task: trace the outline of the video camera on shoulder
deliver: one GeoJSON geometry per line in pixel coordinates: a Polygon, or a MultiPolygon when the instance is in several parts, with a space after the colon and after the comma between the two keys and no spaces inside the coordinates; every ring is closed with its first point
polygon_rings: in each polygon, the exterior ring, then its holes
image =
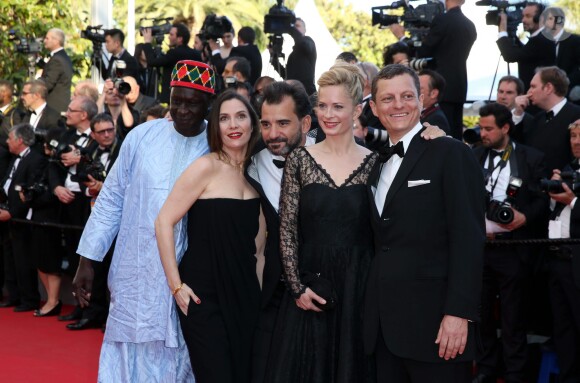
{"type": "Polygon", "coordinates": [[[507,16],[507,32],[509,37],[516,38],[518,25],[522,22],[523,14],[522,10],[526,7],[527,3],[526,1],[515,3],[505,0],[481,0],[474,3],[478,6],[489,6],[496,9],[490,9],[486,14],[486,25],[490,25],[499,26],[500,20],[500,13],[504,12],[507,16]],[[513,9],[510,11],[507,9],[513,9]]]}
{"type": "Polygon", "coordinates": [[[393,24],[404,23],[405,28],[410,34],[411,45],[416,47],[421,46],[423,40],[428,33],[435,17],[445,12],[444,5],[438,0],[427,0],[426,4],[422,4],[414,7],[408,3],[415,0],[400,0],[392,3],[391,5],[372,7],[372,26],[379,24],[381,28],[385,28],[393,24]],[[400,13],[398,15],[392,13],[400,13]]]}
{"type": "Polygon", "coordinates": [[[486,218],[491,221],[501,224],[508,224],[512,222],[514,218],[514,214],[512,207],[523,182],[521,178],[514,177],[510,177],[508,186],[506,192],[506,198],[504,201],[494,200],[489,192],[488,192],[486,197],[487,201],[486,218]]]}
{"type": "Polygon", "coordinates": [[[268,13],[264,18],[264,32],[269,34],[268,40],[269,39],[268,47],[271,51],[273,60],[279,57],[285,57],[282,51],[283,47],[283,34],[292,32],[290,31],[295,27],[296,17],[293,11],[284,6],[284,0],[277,0],[277,4],[271,7],[268,13]]]}
{"type": "Polygon", "coordinates": [[[14,190],[18,192],[23,192],[25,202],[30,202],[34,200],[44,193],[48,190],[48,186],[41,182],[35,182],[34,184],[26,186],[27,185],[15,185],[14,190]]]}
{"type": "Polygon", "coordinates": [[[140,23],[143,23],[143,21],[150,21],[155,25],[149,26],[141,26],[139,27],[141,37],[143,34],[143,30],[151,27],[152,36],[156,39],[157,44],[162,44],[164,37],[164,35],[169,34],[172,27],[171,21],[175,18],[171,17],[168,17],[166,18],[144,18],[140,19],[140,23]],[[165,21],[163,24],[159,23],[165,21]]]}
{"type": "Polygon", "coordinates": [[[20,36],[18,30],[10,30],[8,33],[8,40],[14,43],[15,48],[18,53],[31,54],[35,54],[41,51],[41,38],[32,38],[24,37],[20,36]]]}
{"type": "Polygon", "coordinates": [[[198,34],[198,35],[204,44],[210,39],[216,40],[221,39],[224,34],[231,31],[233,28],[231,21],[225,16],[218,16],[212,13],[207,16],[204,20],[202,27],[198,34]]]}
{"type": "Polygon", "coordinates": [[[562,185],[565,184],[577,195],[580,195],[580,173],[573,171],[562,171],[560,174],[561,180],[552,180],[544,178],[540,180],[540,188],[543,192],[556,194],[560,193],[564,193],[565,191],[562,185]]]}

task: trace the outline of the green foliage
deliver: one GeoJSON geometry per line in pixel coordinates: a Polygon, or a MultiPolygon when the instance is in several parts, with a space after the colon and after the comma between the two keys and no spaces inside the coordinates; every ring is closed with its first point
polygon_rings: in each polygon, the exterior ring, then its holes
{"type": "Polygon", "coordinates": [[[580,34],[580,2],[577,0],[558,0],[552,5],[564,9],[566,16],[566,30],[573,33],[580,34]]]}
{"type": "Polygon", "coordinates": [[[354,53],[360,61],[366,61],[371,62],[381,67],[383,62],[382,55],[383,50],[388,45],[397,41],[390,31],[380,29],[371,25],[371,9],[367,12],[355,11],[351,5],[345,5],[343,0],[315,0],[316,4],[321,15],[328,29],[339,45],[344,51],[350,51],[354,53]]]}
{"type": "MultiPolygon", "coordinates": [[[[90,67],[86,61],[88,44],[81,40],[78,32],[83,26],[77,9],[77,13],[73,12],[72,0],[40,0],[36,1],[26,0],[0,0],[0,78],[10,80],[19,86],[28,79],[28,58],[26,54],[17,52],[13,43],[8,38],[10,30],[17,30],[20,36],[28,39],[43,38],[48,29],[55,27],[64,30],[67,40],[64,47],[71,58],[76,72],[76,78],[85,78],[90,67]]],[[[49,54],[43,50],[42,54],[49,54]]]]}

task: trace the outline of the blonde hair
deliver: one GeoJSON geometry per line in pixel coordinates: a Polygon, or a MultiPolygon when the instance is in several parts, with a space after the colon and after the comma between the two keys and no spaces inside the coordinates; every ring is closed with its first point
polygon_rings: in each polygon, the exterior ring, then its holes
{"type": "Polygon", "coordinates": [[[327,86],[335,86],[340,85],[344,86],[353,102],[353,106],[362,102],[364,82],[364,77],[359,67],[355,65],[340,61],[334,64],[330,69],[322,74],[318,80],[317,83],[320,88],[327,86]]]}

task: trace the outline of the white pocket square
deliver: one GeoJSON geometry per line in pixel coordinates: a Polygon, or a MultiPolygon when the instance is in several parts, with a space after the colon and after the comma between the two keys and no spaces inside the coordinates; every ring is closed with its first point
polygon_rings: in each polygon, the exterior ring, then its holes
{"type": "Polygon", "coordinates": [[[430,182],[430,180],[425,180],[421,179],[423,180],[409,180],[408,183],[408,187],[414,187],[429,184],[430,182]]]}

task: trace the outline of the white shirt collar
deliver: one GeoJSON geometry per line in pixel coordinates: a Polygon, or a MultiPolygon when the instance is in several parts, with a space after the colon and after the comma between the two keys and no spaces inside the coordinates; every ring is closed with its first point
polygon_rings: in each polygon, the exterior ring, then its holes
{"type": "Polygon", "coordinates": [[[37,116],[41,116],[40,115],[46,107],[47,103],[46,102],[44,103],[34,110],[37,116]]]}
{"type": "Polygon", "coordinates": [[[56,49],[52,51],[51,51],[50,55],[51,57],[58,52],[64,49],[63,47],[60,47],[56,49]]]}
{"type": "MultiPolygon", "coordinates": [[[[406,153],[411,142],[414,136],[423,128],[420,122],[418,122],[413,128],[402,137],[400,141],[402,141],[405,152],[406,153]]],[[[393,145],[393,143],[389,137],[389,141],[390,145],[393,145]]]]}
{"type": "Polygon", "coordinates": [[[531,37],[529,38],[534,37],[540,34],[544,29],[544,27],[542,27],[540,28],[529,36],[531,37]]]}
{"type": "Polygon", "coordinates": [[[564,98],[562,100],[551,108],[551,111],[553,111],[555,117],[558,113],[559,113],[566,103],[568,99],[564,98]]]}

